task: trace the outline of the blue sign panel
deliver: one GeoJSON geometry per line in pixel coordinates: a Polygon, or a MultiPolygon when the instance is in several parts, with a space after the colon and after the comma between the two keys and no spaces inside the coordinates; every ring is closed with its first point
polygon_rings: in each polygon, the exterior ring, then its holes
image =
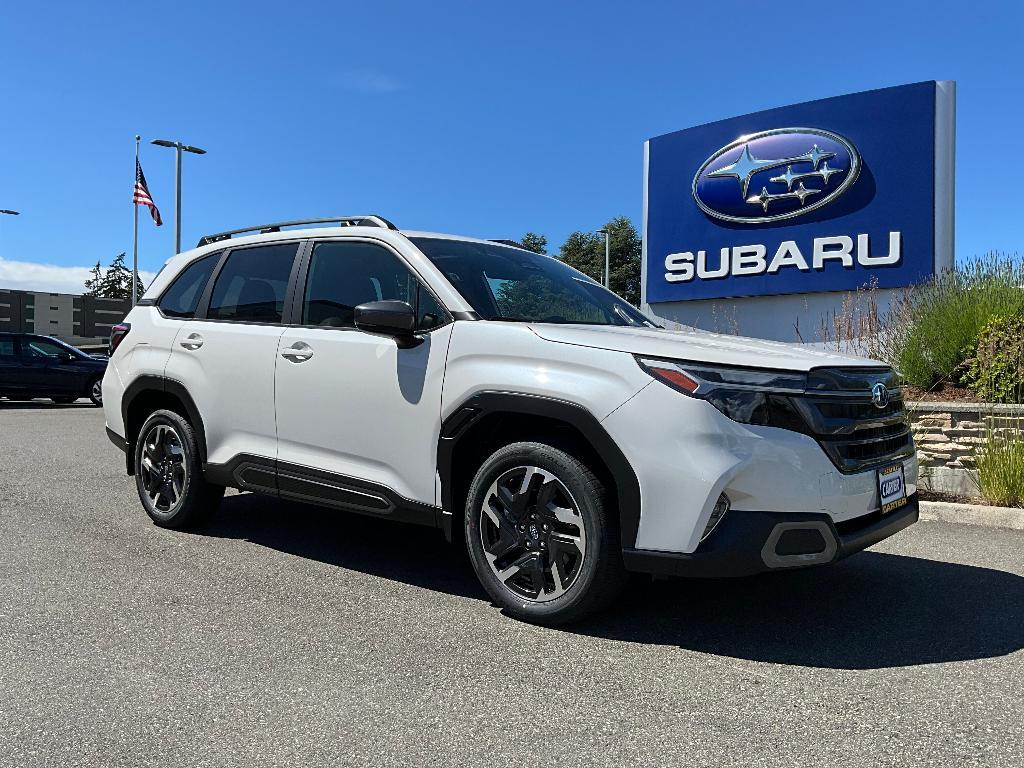
{"type": "Polygon", "coordinates": [[[936,82],[927,82],[803,103],[717,122],[653,138],[648,146],[646,247],[647,253],[646,301],[650,303],[699,299],[852,290],[873,282],[884,289],[917,283],[935,272],[935,161],[936,82]]]}

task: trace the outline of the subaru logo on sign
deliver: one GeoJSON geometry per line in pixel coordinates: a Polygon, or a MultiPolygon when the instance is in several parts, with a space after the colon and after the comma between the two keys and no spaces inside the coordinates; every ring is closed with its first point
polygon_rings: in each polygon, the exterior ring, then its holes
{"type": "Polygon", "coordinates": [[[871,392],[872,403],[879,409],[884,409],[889,403],[889,392],[885,384],[880,382],[873,385],[871,392]]]}
{"type": "Polygon", "coordinates": [[[836,133],[810,128],[780,128],[744,136],[717,151],[703,163],[693,180],[692,193],[699,207],[708,215],[721,220],[740,223],[759,224],[794,218],[822,208],[842,195],[857,180],[862,160],[852,143],[836,133]]]}

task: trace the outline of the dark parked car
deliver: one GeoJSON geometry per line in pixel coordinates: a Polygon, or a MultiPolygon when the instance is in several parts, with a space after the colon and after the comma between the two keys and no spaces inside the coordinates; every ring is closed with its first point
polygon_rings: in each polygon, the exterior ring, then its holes
{"type": "Polygon", "coordinates": [[[38,397],[47,397],[58,403],[70,403],[82,397],[89,397],[97,406],[102,404],[102,380],[107,364],[107,359],[90,356],[55,338],[40,335],[0,333],[0,396],[15,400],[26,400],[38,397]]]}

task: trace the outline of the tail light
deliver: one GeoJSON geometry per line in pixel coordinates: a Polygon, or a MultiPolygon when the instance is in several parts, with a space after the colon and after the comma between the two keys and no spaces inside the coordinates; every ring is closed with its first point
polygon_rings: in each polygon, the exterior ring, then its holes
{"type": "Polygon", "coordinates": [[[108,356],[112,356],[114,352],[118,347],[122,341],[127,335],[131,327],[130,323],[120,323],[112,327],[108,348],[108,356]]]}

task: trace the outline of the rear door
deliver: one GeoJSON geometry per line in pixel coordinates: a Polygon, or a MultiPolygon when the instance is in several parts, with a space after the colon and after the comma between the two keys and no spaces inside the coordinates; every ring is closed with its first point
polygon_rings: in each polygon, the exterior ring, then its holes
{"type": "Polygon", "coordinates": [[[130,355],[121,355],[117,367],[123,380],[130,381],[141,375],[163,376],[169,359],[175,347],[174,341],[188,320],[195,317],[210,279],[224,252],[217,252],[196,259],[186,266],[157,300],[156,307],[140,307],[133,311],[129,318],[132,328],[122,345],[129,344],[130,355]]]}
{"type": "Polygon", "coordinates": [[[166,369],[166,376],[183,384],[195,403],[204,422],[208,463],[225,464],[244,454],[272,461],[276,458],[277,446],[274,407],[274,375],[285,304],[300,242],[285,242],[229,249],[218,265],[200,303],[196,316],[181,323],[166,369]]]}
{"type": "Polygon", "coordinates": [[[277,363],[276,405],[279,440],[279,484],[282,492],[303,495],[392,516],[403,511],[380,507],[383,498],[393,505],[404,504],[396,496],[430,505],[436,504],[436,453],[440,422],[441,387],[452,326],[449,315],[396,252],[379,241],[351,238],[313,243],[298,281],[294,323],[282,336],[277,363]],[[402,300],[418,309],[419,344],[401,347],[391,337],[363,332],[353,325],[354,306],[375,300],[402,300]],[[321,474],[304,473],[304,468],[318,470],[321,474]],[[338,491],[338,485],[354,490],[338,491]]]}

